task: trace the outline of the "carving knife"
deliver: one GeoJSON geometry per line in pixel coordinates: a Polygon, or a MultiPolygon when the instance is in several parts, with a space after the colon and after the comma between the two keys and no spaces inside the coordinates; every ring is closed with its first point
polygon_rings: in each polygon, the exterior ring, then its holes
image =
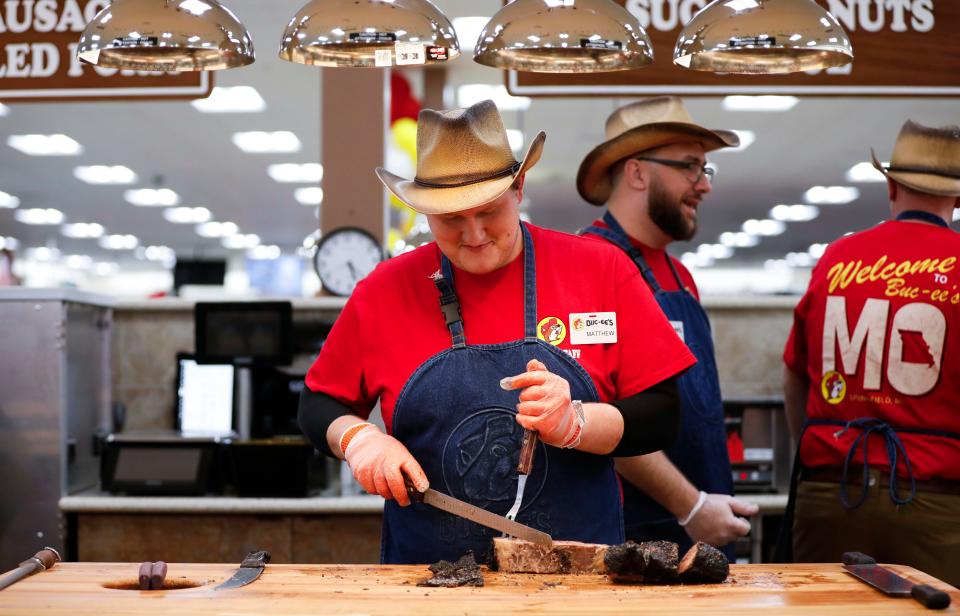
{"type": "MultiPolygon", "coordinates": [[[[537,445],[539,440],[537,432],[531,430],[525,429],[523,433],[521,448],[517,470],[518,474],[517,492],[514,503],[506,515],[506,519],[513,521],[519,512],[522,502],[525,489],[525,485],[532,468],[533,460],[537,445]]],[[[510,391],[513,389],[512,380],[509,376],[500,380],[500,387],[506,391],[510,391]]]]}
{"type": "Polygon", "coordinates": [[[407,483],[407,489],[412,501],[427,504],[457,516],[470,520],[479,524],[502,532],[549,548],[553,548],[553,541],[549,534],[543,532],[509,519],[432,489],[422,493],[417,490],[411,483],[407,483]]]}
{"type": "Polygon", "coordinates": [[[877,564],[873,558],[859,552],[845,552],[842,557],[844,570],[860,580],[890,596],[897,597],[912,597],[929,609],[944,609],[950,605],[951,599],[947,593],[925,584],[921,585],[913,583],[883,566],[877,564]]]}
{"type": "Polygon", "coordinates": [[[225,590],[242,587],[258,579],[265,567],[271,561],[271,554],[267,551],[250,552],[243,560],[240,566],[230,579],[213,588],[214,591],[225,590]]]}
{"type": "Polygon", "coordinates": [[[17,568],[6,573],[0,576],[0,590],[8,587],[24,578],[39,572],[47,570],[53,567],[58,562],[62,560],[59,554],[53,547],[46,547],[38,552],[32,557],[20,563],[17,568]]]}

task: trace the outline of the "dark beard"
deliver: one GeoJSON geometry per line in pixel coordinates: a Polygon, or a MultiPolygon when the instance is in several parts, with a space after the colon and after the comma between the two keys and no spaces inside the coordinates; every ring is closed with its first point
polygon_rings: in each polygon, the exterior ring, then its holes
{"type": "Polygon", "coordinates": [[[651,184],[648,196],[648,210],[651,220],[666,234],[673,239],[679,241],[685,241],[691,239],[696,234],[696,222],[690,223],[682,215],[680,202],[672,200],[670,196],[662,187],[660,183],[654,180],[651,184]]]}

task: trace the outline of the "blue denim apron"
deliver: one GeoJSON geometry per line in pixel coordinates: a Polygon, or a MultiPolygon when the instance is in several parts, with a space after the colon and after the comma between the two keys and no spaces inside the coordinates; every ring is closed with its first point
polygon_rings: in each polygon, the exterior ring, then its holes
{"type": "MultiPolygon", "coordinates": [[[[425,471],[432,488],[504,516],[516,497],[518,460],[523,429],[515,420],[519,391],[503,391],[498,384],[503,377],[524,373],[529,359],[537,359],[569,382],[573,400],[598,401],[596,387],[587,372],[576,362],[555,347],[537,338],[536,278],[534,248],[529,231],[521,223],[524,245],[524,339],[499,344],[467,345],[450,262],[441,255],[441,275],[436,278],[442,312],[452,339],[452,347],[435,355],[419,367],[402,388],[393,416],[393,435],[406,446],[425,471]]],[[[611,458],[539,444],[517,521],[543,531],[558,539],[611,544],[624,541],[618,483],[611,458]]],[[[471,549],[479,561],[489,561],[493,538],[500,533],[424,504],[401,507],[391,500],[385,504],[380,560],[387,564],[424,564],[442,559],[455,560],[471,549]]]]}
{"type": "MultiPolygon", "coordinates": [[[[608,212],[602,217],[608,228],[591,226],[581,231],[602,237],[627,252],[639,268],[660,307],[671,322],[682,322],[684,341],[698,361],[678,379],[682,408],[682,422],[679,436],[675,444],[665,452],[668,458],[693,485],[707,493],[732,494],[732,475],[727,447],[723,407],[709,321],[700,303],[685,287],[669,258],[668,263],[679,286],[680,291],[666,291],[659,285],[641,252],[633,246],[619,222],[608,212]]],[[[651,498],[628,482],[623,482],[626,537],[635,541],[668,540],[680,544],[681,554],[692,545],[692,541],[671,513],[651,498]]],[[[728,558],[734,558],[733,543],[723,547],[728,558]]]]}

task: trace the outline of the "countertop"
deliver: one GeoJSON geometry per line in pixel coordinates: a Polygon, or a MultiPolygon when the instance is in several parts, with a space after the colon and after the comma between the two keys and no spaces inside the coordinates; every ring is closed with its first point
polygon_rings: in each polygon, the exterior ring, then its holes
{"type": "MultiPolygon", "coordinates": [[[[781,616],[832,614],[882,616],[927,613],[920,604],[909,598],[890,598],[843,572],[839,564],[790,565],[732,565],[727,582],[711,585],[630,586],[612,585],[604,575],[539,575],[484,572],[484,587],[424,588],[415,585],[430,576],[425,566],[297,565],[269,565],[259,579],[238,589],[213,590],[235,572],[236,564],[169,564],[167,583],[194,586],[175,590],[144,591],[116,589],[125,585],[135,587],[139,563],[60,563],[50,570],[35,574],[0,593],[0,614],[85,615],[124,614],[231,614],[409,614],[419,616],[459,614],[632,614],[711,615],[774,614],[781,616]]],[[[951,593],[953,604],[940,614],[959,614],[960,592],[908,566],[890,567],[914,582],[931,584],[951,593]]]]}

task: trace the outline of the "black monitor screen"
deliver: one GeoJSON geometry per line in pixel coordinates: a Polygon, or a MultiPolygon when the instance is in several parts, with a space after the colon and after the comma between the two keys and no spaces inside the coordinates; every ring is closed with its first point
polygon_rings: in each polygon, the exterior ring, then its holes
{"type": "Polygon", "coordinates": [[[223,286],[226,270],[226,260],[191,260],[178,258],[174,268],[174,288],[178,290],[185,285],[210,285],[223,286]]]}
{"type": "Polygon", "coordinates": [[[292,305],[288,302],[251,302],[209,303],[199,302],[195,307],[196,355],[199,363],[220,363],[274,365],[287,365],[292,359],[292,305]]]}

